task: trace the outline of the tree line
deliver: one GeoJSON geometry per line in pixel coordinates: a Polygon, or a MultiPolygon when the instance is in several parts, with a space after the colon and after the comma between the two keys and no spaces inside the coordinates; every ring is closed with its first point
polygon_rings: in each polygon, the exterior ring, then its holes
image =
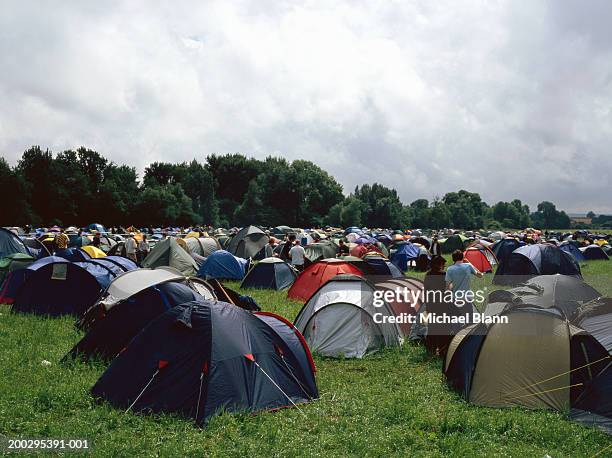
{"type": "Polygon", "coordinates": [[[55,154],[49,150],[34,146],[25,151],[15,166],[11,167],[4,158],[0,158],[0,187],[3,191],[3,210],[0,214],[0,225],[84,225],[94,222],[110,225],[162,226],[173,225],[188,226],[202,224],[225,227],[258,224],[268,226],[314,227],[323,225],[398,228],[416,227],[436,229],[448,227],[463,229],[487,228],[491,229],[536,227],[541,228],[566,228],[570,226],[569,216],[550,202],[541,202],[534,213],[518,199],[487,205],[478,194],[462,190],[431,200],[417,199],[409,204],[402,203],[396,190],[377,183],[358,186],[348,196],[344,196],[342,186],[328,173],[312,162],[305,160],[288,161],[284,158],[270,156],[261,161],[241,154],[208,155],[202,163],[196,160],[181,163],[155,162],[147,166],[140,181],[135,167],[115,164],[98,152],[84,147],[55,154]]]}

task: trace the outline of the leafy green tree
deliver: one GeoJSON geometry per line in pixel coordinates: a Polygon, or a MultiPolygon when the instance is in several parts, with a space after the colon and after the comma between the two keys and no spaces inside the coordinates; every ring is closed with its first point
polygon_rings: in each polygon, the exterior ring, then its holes
{"type": "Polygon", "coordinates": [[[12,169],[6,160],[0,157],[0,186],[3,196],[3,208],[0,212],[0,226],[26,225],[35,222],[37,217],[33,215],[28,200],[27,187],[23,177],[16,170],[12,169]]]}
{"type": "Polygon", "coordinates": [[[534,225],[540,228],[547,229],[561,229],[570,227],[570,217],[563,211],[558,211],[554,203],[547,201],[540,202],[537,207],[537,211],[531,215],[532,220],[534,225]]]}

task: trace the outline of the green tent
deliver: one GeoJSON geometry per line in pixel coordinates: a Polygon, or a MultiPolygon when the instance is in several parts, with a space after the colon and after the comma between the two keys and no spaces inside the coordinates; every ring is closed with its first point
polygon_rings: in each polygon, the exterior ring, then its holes
{"type": "Polygon", "coordinates": [[[198,270],[198,265],[189,253],[179,245],[176,238],[169,237],[156,243],[152,250],[142,262],[142,266],[146,268],[154,268],[164,266],[173,267],[185,276],[195,276],[198,270]]]}

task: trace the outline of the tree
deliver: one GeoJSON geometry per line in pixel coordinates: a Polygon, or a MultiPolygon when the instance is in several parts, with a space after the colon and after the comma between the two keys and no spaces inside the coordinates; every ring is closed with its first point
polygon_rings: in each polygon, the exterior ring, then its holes
{"type": "Polygon", "coordinates": [[[26,184],[21,174],[11,168],[6,160],[0,157],[0,188],[2,191],[3,207],[0,213],[0,226],[11,226],[18,225],[22,226],[36,221],[36,217],[32,214],[28,199],[27,189],[26,184]]]}
{"type": "Polygon", "coordinates": [[[543,201],[537,205],[537,211],[531,215],[533,224],[540,228],[547,229],[551,229],[556,228],[561,229],[570,227],[570,217],[563,211],[558,211],[553,203],[548,201],[543,201]]]}
{"type": "Polygon", "coordinates": [[[131,221],[139,196],[139,191],[136,171],[134,167],[130,167],[123,165],[117,166],[111,162],[106,168],[104,172],[104,177],[100,189],[100,201],[102,202],[98,209],[100,220],[109,225],[123,225],[127,226],[134,223],[138,224],[140,221],[131,221]]]}
{"type": "Polygon", "coordinates": [[[447,193],[442,200],[447,207],[451,217],[451,225],[456,228],[463,229],[477,229],[483,227],[487,206],[482,200],[478,193],[472,193],[461,189],[460,191],[447,193]]]}

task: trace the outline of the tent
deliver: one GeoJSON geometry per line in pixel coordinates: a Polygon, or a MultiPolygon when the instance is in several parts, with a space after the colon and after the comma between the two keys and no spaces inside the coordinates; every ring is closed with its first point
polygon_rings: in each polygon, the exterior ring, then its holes
{"type": "Polygon", "coordinates": [[[440,240],[443,253],[449,254],[456,250],[465,250],[467,238],[460,234],[455,234],[450,236],[443,242],[440,240]]]}
{"type": "Polygon", "coordinates": [[[575,258],[577,262],[582,262],[586,261],[586,259],[582,252],[574,243],[569,242],[565,241],[567,242],[562,242],[559,246],[560,249],[570,254],[575,258]]]}
{"type": "Polygon", "coordinates": [[[91,245],[88,245],[81,248],[84,251],[92,258],[96,259],[105,257],[107,255],[102,250],[91,245]]]}
{"type": "Polygon", "coordinates": [[[293,284],[297,276],[296,272],[290,265],[278,258],[270,257],[260,261],[250,270],[242,281],[241,288],[254,288],[280,290],[287,289],[293,284]]]}
{"type": "Polygon", "coordinates": [[[555,307],[559,309],[569,321],[577,314],[582,303],[588,302],[600,297],[601,295],[597,290],[581,279],[565,275],[555,274],[557,275],[542,275],[531,278],[524,283],[508,290],[501,290],[493,291],[489,296],[488,304],[485,313],[490,315],[500,313],[504,310],[517,304],[523,304],[545,308],[555,307]]]}
{"type": "Polygon", "coordinates": [[[233,237],[229,243],[227,250],[234,255],[245,259],[250,258],[255,258],[268,242],[269,238],[261,229],[255,226],[247,226],[242,229],[233,237]]]}
{"type": "Polygon", "coordinates": [[[572,323],[588,332],[592,335],[612,354],[612,298],[597,298],[589,302],[580,305],[576,313],[572,319],[572,323]]]}
{"type": "Polygon", "coordinates": [[[221,249],[220,245],[216,239],[211,237],[186,237],[184,240],[190,252],[200,256],[207,257],[213,252],[221,249]]]}
{"type": "Polygon", "coordinates": [[[248,261],[245,259],[237,257],[224,250],[219,250],[212,253],[201,265],[197,273],[198,277],[207,279],[210,278],[232,280],[241,280],[244,278],[248,265],[248,261]]]}
{"type": "Polygon", "coordinates": [[[580,266],[573,256],[553,245],[549,244],[533,244],[521,247],[512,252],[505,260],[501,262],[497,270],[493,279],[493,284],[504,285],[511,285],[520,283],[534,276],[541,275],[560,274],[574,276],[581,278],[580,266]]]}
{"type": "Polygon", "coordinates": [[[193,281],[164,269],[153,270],[147,269],[140,269],[129,272],[113,281],[100,301],[90,308],[78,324],[80,329],[87,331],[86,335],[74,346],[64,359],[77,357],[86,360],[92,357],[97,357],[108,360],[113,358],[151,321],[174,306],[187,302],[200,299],[216,299],[214,294],[204,284],[195,289],[193,281]],[[198,291],[204,292],[205,296],[200,295],[198,291]]]}
{"type": "Polygon", "coordinates": [[[304,301],[307,301],[315,291],[330,279],[340,274],[352,274],[364,277],[360,270],[344,260],[331,258],[322,260],[307,267],[304,271],[300,273],[288,292],[288,298],[304,301]]]}
{"type": "MultiPolygon", "coordinates": [[[[52,256],[41,259],[33,263],[21,272],[16,270],[13,274],[22,274],[15,277],[16,285],[9,287],[15,294],[12,309],[17,312],[56,316],[68,314],[80,315],[96,302],[102,289],[106,287],[110,281],[117,274],[112,269],[99,263],[81,262],[77,263],[71,262],[59,257],[52,256]]],[[[14,278],[12,274],[9,282],[14,278]]]]}
{"type": "Polygon", "coordinates": [[[367,274],[367,277],[375,281],[379,281],[383,278],[404,278],[404,275],[396,265],[395,265],[378,253],[369,253],[363,257],[364,261],[368,264],[369,270],[373,272],[373,274],[367,274]]]}
{"type": "MultiPolygon", "coordinates": [[[[572,407],[588,412],[590,403],[580,402],[586,396],[603,395],[603,385],[610,387],[608,377],[600,378],[610,361],[608,352],[587,332],[568,323],[560,312],[554,308],[545,309],[517,306],[501,315],[507,318],[507,323],[475,324],[462,329],[452,340],[444,363],[444,373],[450,386],[459,392],[465,399],[474,404],[495,407],[507,407],[520,406],[532,409],[548,408],[569,414],[572,407]]],[[[609,390],[608,395],[598,398],[609,406],[609,390]]],[[[608,423],[612,423],[612,416],[608,416],[608,423]]]]}
{"type": "MultiPolygon", "coordinates": [[[[144,268],[153,268],[161,266],[169,266],[174,268],[186,276],[194,276],[198,270],[198,266],[196,262],[184,248],[180,246],[176,238],[169,237],[156,243],[144,260],[141,263],[144,268]]],[[[185,243],[181,238],[181,243],[185,243]]]]}
{"type": "Polygon", "coordinates": [[[375,301],[375,289],[371,284],[361,277],[354,275],[339,275],[330,279],[313,294],[300,311],[294,323],[296,327],[303,335],[312,351],[325,356],[352,358],[361,358],[386,346],[399,346],[402,342],[400,330],[397,325],[387,319],[395,315],[387,303],[383,301],[375,301]]]}
{"type": "Polygon", "coordinates": [[[602,248],[602,247],[597,244],[591,244],[591,245],[579,249],[583,255],[586,260],[609,260],[609,258],[602,248]]]}
{"type": "Polygon", "coordinates": [[[477,244],[468,248],[464,252],[464,258],[468,261],[479,271],[483,273],[488,273],[493,272],[493,268],[497,263],[497,259],[491,250],[487,247],[481,244],[477,244]]]}
{"type": "Polygon", "coordinates": [[[419,248],[413,244],[408,242],[400,245],[397,249],[391,256],[390,261],[397,267],[402,271],[407,271],[409,262],[417,259],[420,253],[419,248]]]}
{"type": "MultiPolygon", "coordinates": [[[[398,317],[406,317],[410,315],[415,315],[421,311],[422,305],[424,285],[422,281],[415,278],[404,277],[400,279],[389,279],[381,281],[375,284],[375,288],[383,294],[387,291],[393,292],[392,298],[386,301],[394,315],[398,317]],[[398,296],[401,300],[397,300],[398,296]]],[[[398,327],[402,338],[408,338],[411,332],[412,324],[406,320],[406,322],[399,322],[398,327]]]]}
{"type": "Polygon", "coordinates": [[[11,273],[17,270],[24,269],[33,263],[35,259],[29,255],[21,253],[14,253],[0,259],[0,304],[2,301],[2,292],[4,288],[4,283],[8,278],[11,273]]]}
{"type": "Polygon", "coordinates": [[[494,243],[490,248],[500,263],[504,261],[513,251],[520,247],[525,245],[525,242],[520,242],[514,238],[504,238],[494,243]]]}
{"type": "Polygon", "coordinates": [[[130,342],[126,349],[116,357],[91,390],[94,397],[105,400],[125,411],[158,413],[163,412],[176,413],[192,419],[199,425],[204,425],[212,417],[221,412],[253,412],[289,407],[318,398],[318,392],[314,376],[315,370],[310,353],[300,334],[285,320],[272,314],[253,314],[227,303],[200,300],[176,306],[154,320],[130,342]]]}
{"type": "Polygon", "coordinates": [[[36,257],[36,254],[32,252],[30,248],[24,244],[24,242],[16,235],[13,232],[3,228],[0,228],[0,258],[3,258],[12,254],[16,253],[20,253],[31,256],[36,257]]]}
{"type": "Polygon", "coordinates": [[[338,247],[332,240],[326,239],[319,242],[309,244],[304,247],[306,259],[311,262],[316,262],[323,259],[332,258],[336,256],[338,247]]]}

